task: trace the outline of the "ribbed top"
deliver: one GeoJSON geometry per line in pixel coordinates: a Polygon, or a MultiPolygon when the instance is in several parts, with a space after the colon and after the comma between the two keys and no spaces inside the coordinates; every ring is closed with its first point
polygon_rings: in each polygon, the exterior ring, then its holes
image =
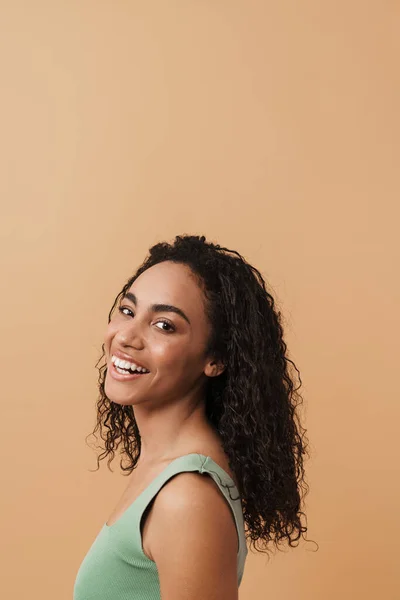
{"type": "Polygon", "coordinates": [[[75,580],[73,600],[160,600],[160,587],[156,563],[147,557],[143,551],[140,527],[140,520],[149,502],[154,498],[166,481],[179,472],[196,471],[209,474],[214,480],[230,506],[235,520],[239,542],[237,562],[238,588],[241,582],[248,550],[246,544],[242,506],[238,490],[232,478],[216,463],[208,456],[196,453],[192,453],[177,458],[170,463],[153,480],[128,508],[118,520],[110,526],[104,523],[81,564],[75,580]]]}

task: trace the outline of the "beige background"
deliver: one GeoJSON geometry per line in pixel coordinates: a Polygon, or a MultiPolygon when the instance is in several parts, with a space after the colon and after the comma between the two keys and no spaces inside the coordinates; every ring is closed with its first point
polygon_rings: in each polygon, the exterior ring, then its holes
{"type": "Polygon", "coordinates": [[[302,376],[306,423],[314,454],[307,468],[311,490],[306,499],[308,538],[317,542],[278,554],[268,564],[264,555],[249,553],[240,593],[241,600],[398,599],[400,595],[398,568],[399,519],[398,422],[400,416],[398,382],[399,307],[399,105],[400,7],[394,0],[316,2],[235,0],[127,1],[116,0],[2,1],[0,5],[1,118],[1,362],[2,366],[1,435],[1,596],[10,600],[71,600],[74,577],[84,556],[126,484],[115,460],[112,475],[105,465],[95,474],[95,455],[83,441],[94,425],[97,375],[96,364],[112,300],[153,243],[184,233],[196,233],[238,250],[264,273],[286,318],[286,342],[302,376]]]}

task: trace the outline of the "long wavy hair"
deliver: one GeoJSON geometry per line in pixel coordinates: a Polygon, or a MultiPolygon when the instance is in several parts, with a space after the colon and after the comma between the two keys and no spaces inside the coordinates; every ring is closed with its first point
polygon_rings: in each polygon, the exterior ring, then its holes
{"type": "MultiPolygon", "coordinates": [[[[230,465],[236,477],[241,498],[247,538],[257,551],[269,553],[268,543],[272,541],[279,550],[279,543],[286,540],[292,548],[307,529],[300,519],[307,516],[301,509],[302,500],[310,488],[305,481],[304,456],[308,455],[308,442],[296,407],[303,402],[298,390],[302,384],[299,371],[287,355],[287,347],[284,341],[281,316],[260,272],[250,264],[237,252],[206,241],[205,236],[179,235],[172,244],[163,241],[151,247],[148,255],[134,275],[130,277],[115,300],[108,317],[109,322],[116,306],[135,280],[148,268],[163,261],[171,261],[189,266],[204,293],[206,310],[211,326],[211,333],[208,341],[207,354],[224,363],[225,369],[219,376],[208,378],[205,394],[206,418],[219,435],[230,465]],[[299,386],[295,387],[291,364],[299,375],[299,386]]],[[[99,371],[98,384],[100,394],[97,401],[97,422],[92,435],[99,431],[104,444],[102,453],[97,456],[97,471],[101,461],[108,456],[108,469],[118,447],[122,444],[120,467],[128,476],[134,469],[140,455],[141,441],[132,406],[123,406],[109,400],[105,393],[106,364],[99,366],[105,356],[103,343],[103,353],[96,365],[99,371]]]]}

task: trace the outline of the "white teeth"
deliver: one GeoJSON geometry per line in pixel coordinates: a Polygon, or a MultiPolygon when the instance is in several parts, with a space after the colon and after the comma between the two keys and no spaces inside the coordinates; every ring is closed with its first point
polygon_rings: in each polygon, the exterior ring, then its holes
{"type": "Polygon", "coordinates": [[[120,368],[123,369],[130,369],[134,371],[143,372],[149,372],[144,367],[140,367],[135,364],[135,363],[124,360],[117,357],[113,355],[111,360],[115,365],[115,366],[120,368]]]}

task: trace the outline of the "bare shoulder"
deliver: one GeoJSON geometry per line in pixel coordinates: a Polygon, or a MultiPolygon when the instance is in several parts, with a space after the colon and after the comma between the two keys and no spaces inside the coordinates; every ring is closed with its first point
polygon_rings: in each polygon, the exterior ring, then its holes
{"type": "Polygon", "coordinates": [[[228,517],[228,521],[232,519],[232,515],[231,510],[226,500],[215,482],[209,474],[205,472],[201,473],[195,471],[191,472],[181,472],[171,477],[161,489],[157,495],[156,501],[159,505],[160,509],[175,510],[182,510],[186,512],[188,508],[196,508],[196,511],[201,510],[211,514],[217,511],[219,518],[228,517]]]}
{"type": "Polygon", "coordinates": [[[160,580],[161,595],[164,600],[195,600],[202,598],[225,600],[238,600],[237,573],[237,552],[238,544],[236,527],[231,509],[223,495],[210,476],[196,472],[181,472],[172,477],[163,487],[156,496],[152,511],[152,523],[148,545],[152,560],[156,563],[160,580]]]}

